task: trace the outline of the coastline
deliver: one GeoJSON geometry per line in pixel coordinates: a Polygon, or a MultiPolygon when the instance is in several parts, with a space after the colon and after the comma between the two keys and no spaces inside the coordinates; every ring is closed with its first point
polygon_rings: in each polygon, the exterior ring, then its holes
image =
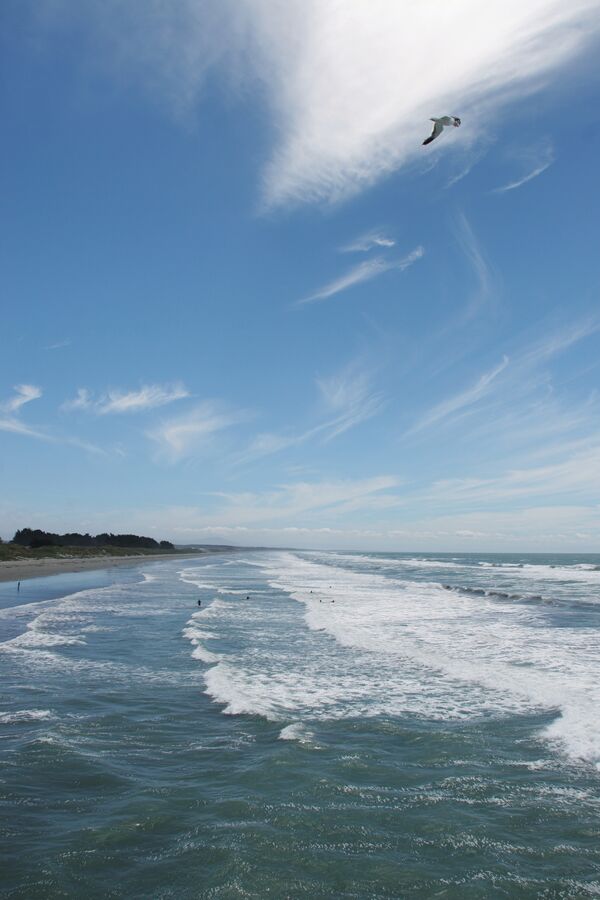
{"type": "Polygon", "coordinates": [[[202,552],[163,554],[144,554],[124,556],[75,557],[58,559],[50,557],[31,560],[10,560],[0,561],[0,582],[20,581],[66,573],[73,573],[92,570],[98,570],[122,566],[130,566],[137,563],[154,562],[161,560],[180,559],[194,559],[225,551],[215,549],[202,552]]]}

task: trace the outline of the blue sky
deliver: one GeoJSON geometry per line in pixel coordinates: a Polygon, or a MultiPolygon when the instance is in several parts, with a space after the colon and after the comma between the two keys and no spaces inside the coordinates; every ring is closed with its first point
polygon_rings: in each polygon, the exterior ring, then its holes
{"type": "Polygon", "coordinates": [[[600,273],[599,236],[600,70],[597,62],[599,2],[506,1],[501,4],[335,0],[241,0],[132,3],[7,0],[0,15],[2,350],[0,358],[0,532],[5,539],[23,525],[54,530],[134,531],[172,540],[351,549],[598,551],[600,544],[600,273]],[[430,115],[461,115],[463,125],[423,148],[430,115]]]}

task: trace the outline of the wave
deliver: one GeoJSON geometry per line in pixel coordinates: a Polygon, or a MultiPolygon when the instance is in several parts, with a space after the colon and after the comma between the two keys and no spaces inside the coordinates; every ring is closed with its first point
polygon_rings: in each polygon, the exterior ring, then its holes
{"type": "Polygon", "coordinates": [[[71,636],[58,633],[51,633],[29,630],[15,638],[0,645],[0,651],[13,648],[24,649],[50,648],[51,647],[66,646],[85,645],[86,641],[78,637],[71,636]]]}
{"type": "Polygon", "coordinates": [[[314,740],[314,735],[303,722],[295,722],[281,729],[278,737],[280,740],[293,741],[303,744],[313,744],[314,740]]]}
{"type": "Polygon", "coordinates": [[[480,569],[493,569],[495,574],[501,577],[508,575],[529,579],[560,582],[578,582],[592,585],[600,585],[600,567],[589,564],[576,564],[570,565],[548,564],[516,563],[480,563],[480,569]]]}
{"type": "Polygon", "coordinates": [[[442,583],[441,586],[444,590],[451,591],[456,591],[474,597],[487,597],[500,600],[508,600],[521,603],[560,603],[559,598],[546,598],[540,594],[514,593],[493,589],[482,588],[465,585],[455,585],[442,583]]]}
{"type": "Polygon", "coordinates": [[[453,571],[460,570],[471,572],[493,570],[498,576],[513,575],[522,578],[542,579],[552,581],[572,581],[600,585],[600,565],[592,563],[548,563],[508,562],[477,560],[455,556],[452,560],[424,557],[408,557],[400,556],[382,557],[363,554],[348,554],[305,551],[298,555],[316,562],[334,567],[344,563],[364,566],[380,571],[395,570],[404,568],[428,571],[438,569],[453,571]]]}
{"type": "Polygon", "coordinates": [[[55,717],[51,710],[28,709],[12,712],[0,713],[0,724],[18,724],[51,719],[55,717]]]}
{"type": "Polygon", "coordinates": [[[209,664],[217,663],[221,658],[221,656],[210,651],[201,645],[199,643],[192,652],[191,656],[195,659],[203,662],[209,664]]]}
{"type": "MultiPolygon", "coordinates": [[[[477,588],[460,589],[431,582],[396,581],[374,572],[354,572],[345,568],[319,564],[291,553],[280,555],[278,572],[272,571],[271,584],[304,605],[306,623],[311,631],[324,633],[341,648],[374,655],[385,678],[392,672],[387,689],[395,694],[386,705],[381,694],[383,680],[371,671],[373,679],[369,708],[415,710],[415,695],[425,716],[445,708],[446,717],[517,714],[545,711],[557,716],[545,733],[546,738],[560,743],[569,755],[600,764],[600,732],[596,711],[600,703],[600,691],[596,675],[600,659],[595,630],[563,627],[559,630],[546,620],[543,604],[515,604],[511,595],[477,588]],[[392,671],[402,669],[401,677],[392,671]]],[[[262,697],[259,704],[271,715],[296,708],[293,687],[283,679],[270,694],[269,704],[262,697]]],[[[237,700],[229,695],[228,708],[249,710],[251,685],[244,684],[237,700]]],[[[222,680],[216,677],[211,689],[224,698],[226,691],[222,680]]],[[[356,657],[358,665],[368,666],[368,661],[356,657]]],[[[361,693],[361,679],[357,674],[357,690],[361,693]]]]}
{"type": "Polygon", "coordinates": [[[218,639],[220,635],[211,630],[206,631],[207,619],[209,629],[213,624],[213,620],[218,619],[231,608],[231,604],[217,598],[212,601],[208,606],[195,612],[188,621],[182,631],[183,637],[190,641],[194,648],[191,655],[195,659],[207,664],[216,664],[222,659],[222,655],[214,652],[204,646],[203,641],[218,639]]]}
{"type": "Polygon", "coordinates": [[[211,590],[218,591],[218,586],[213,583],[209,582],[199,581],[196,579],[180,576],[182,581],[187,584],[191,584],[198,588],[211,591],[211,590]]]}

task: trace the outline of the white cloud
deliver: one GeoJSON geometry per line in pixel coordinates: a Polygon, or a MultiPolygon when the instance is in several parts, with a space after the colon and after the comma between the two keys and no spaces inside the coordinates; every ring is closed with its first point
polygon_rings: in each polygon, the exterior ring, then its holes
{"type": "Polygon", "coordinates": [[[383,395],[371,390],[371,379],[368,373],[359,369],[355,365],[351,365],[330,377],[317,379],[317,384],[327,408],[336,415],[324,425],[327,442],[351,428],[378,414],[383,409],[383,395]]]}
{"type": "Polygon", "coordinates": [[[0,418],[0,431],[21,435],[54,444],[59,444],[72,446],[97,455],[106,455],[106,451],[98,446],[86,441],[81,440],[75,437],[61,435],[57,435],[31,427],[16,418],[4,419],[0,418]]]}
{"type": "Polygon", "coordinates": [[[136,391],[109,390],[106,395],[99,403],[97,409],[100,414],[136,412],[159,407],[190,396],[188,390],[181,384],[173,385],[146,385],[136,391]]]}
{"type": "Polygon", "coordinates": [[[584,320],[570,324],[545,335],[523,353],[523,363],[532,366],[538,365],[565,351],[580,341],[600,331],[600,317],[591,317],[584,320]]]}
{"type": "Polygon", "coordinates": [[[511,504],[540,497],[546,505],[551,498],[567,497],[571,500],[578,497],[585,502],[591,497],[598,497],[600,490],[600,435],[596,435],[585,447],[575,452],[567,450],[559,461],[549,465],[510,469],[492,477],[484,478],[466,477],[440,480],[422,493],[421,502],[445,508],[462,509],[479,509],[500,504],[511,504]]]}
{"type": "Polygon", "coordinates": [[[492,191],[494,193],[504,193],[518,188],[536,178],[549,168],[553,163],[555,158],[553,146],[548,142],[540,146],[532,149],[522,154],[529,165],[527,172],[517,179],[497,188],[492,191]]]}
{"type": "Polygon", "coordinates": [[[61,407],[64,411],[89,410],[101,415],[115,413],[121,413],[138,412],[159,407],[190,396],[189,392],[180,382],[172,385],[146,385],[137,390],[125,391],[118,389],[109,390],[96,401],[87,388],[79,388],[74,399],[64,402],[61,407]]]}
{"type": "Polygon", "coordinates": [[[411,428],[407,434],[415,434],[454,415],[477,403],[489,392],[495,379],[505,370],[509,363],[509,358],[505,355],[501,362],[491,370],[482,374],[472,386],[435,406],[427,413],[411,428]]]}
{"type": "Polygon", "coordinates": [[[448,189],[468,176],[472,170],[484,157],[487,153],[492,142],[491,138],[478,136],[477,145],[474,149],[469,147],[465,151],[462,164],[448,180],[444,186],[445,189],[448,189]]]}
{"type": "MultiPolygon", "coordinates": [[[[115,531],[143,533],[184,543],[224,543],[234,545],[358,550],[393,551],[445,550],[534,552],[596,552],[600,538],[600,512],[597,506],[569,504],[536,506],[497,511],[479,511],[429,516],[418,514],[402,518],[401,527],[382,520],[366,527],[363,515],[357,516],[355,522],[334,522],[327,510],[316,514],[310,524],[289,524],[274,517],[273,522],[226,523],[220,513],[211,514],[205,507],[176,506],[95,514],[91,521],[88,510],[74,520],[72,510],[64,520],[53,510],[43,517],[46,522],[53,521],[55,530],[103,531],[113,527],[115,531]]],[[[39,521],[40,512],[0,508],[7,534],[21,526],[23,520],[39,521]]],[[[260,502],[261,495],[254,495],[255,502],[260,502]]]]}
{"type": "Polygon", "coordinates": [[[552,360],[600,330],[600,319],[592,317],[552,330],[528,344],[512,345],[510,363],[507,355],[495,366],[485,372],[469,387],[451,395],[422,414],[405,435],[412,436],[435,425],[453,425],[460,420],[462,436],[481,447],[484,439],[489,439],[497,448],[512,449],[529,444],[537,447],[537,452],[548,452],[551,447],[550,438],[565,432],[584,432],[591,420],[594,428],[597,414],[596,403],[588,396],[575,402],[571,395],[564,404],[553,390],[549,368],[552,360]],[[467,414],[472,420],[468,433],[463,426],[467,414]]]}
{"type": "Polygon", "coordinates": [[[327,299],[342,292],[353,286],[370,280],[392,269],[403,271],[424,255],[424,248],[419,246],[405,257],[399,260],[392,260],[381,256],[364,261],[351,269],[344,275],[336,279],[309,296],[299,301],[296,305],[303,305],[327,299]]]}
{"type": "MultiPolygon", "coordinates": [[[[90,442],[74,437],[65,437],[56,440],[61,443],[64,443],[78,448],[90,453],[97,455],[108,456],[109,454],[106,450],[90,442]]],[[[111,452],[118,456],[122,455],[117,448],[113,448],[111,452]]]]}
{"type": "Polygon", "coordinates": [[[363,370],[354,362],[333,375],[315,379],[320,393],[322,407],[321,414],[324,418],[320,422],[301,432],[269,433],[258,434],[246,450],[236,456],[236,462],[245,462],[285,450],[291,447],[301,445],[316,437],[327,442],[376,415],[383,409],[384,401],[382,393],[372,391],[370,374],[363,370]]]}
{"type": "MultiPolygon", "coordinates": [[[[156,510],[141,510],[115,516],[120,528],[143,529],[145,533],[157,533],[173,535],[175,539],[189,541],[207,539],[211,536],[233,543],[284,545],[303,543],[308,546],[318,546],[322,539],[332,541],[332,546],[343,544],[343,536],[353,531],[342,523],[349,512],[357,513],[359,519],[380,509],[396,506],[400,501],[396,489],[399,483],[394,476],[377,476],[361,479],[302,481],[282,484],[261,492],[216,492],[205,495],[205,502],[200,506],[174,506],[156,510]]],[[[362,538],[370,532],[363,525],[354,532],[362,538]]]]}
{"type": "Polygon", "coordinates": [[[457,219],[455,234],[458,242],[472,270],[476,283],[476,287],[469,299],[466,312],[466,316],[472,316],[492,300],[494,292],[493,286],[494,282],[493,273],[490,265],[486,259],[479,242],[470,224],[465,215],[461,213],[457,219]]]}
{"type": "Polygon", "coordinates": [[[297,435],[289,435],[273,433],[263,433],[256,436],[251,443],[247,450],[238,457],[238,461],[243,461],[273,454],[286,449],[291,446],[301,444],[315,433],[314,428],[297,435]]]}
{"type": "Polygon", "coordinates": [[[7,417],[0,417],[0,430],[48,441],[53,439],[42,431],[24,424],[19,417],[20,410],[26,404],[41,397],[43,392],[37,386],[26,384],[14,385],[14,395],[0,405],[0,413],[4,413],[7,417]]]}
{"type": "MultiPolygon", "coordinates": [[[[176,115],[195,108],[210,69],[222,71],[243,97],[256,88],[269,106],[276,143],[264,172],[264,195],[269,204],[344,197],[427,153],[421,145],[431,115],[454,113],[461,115],[464,126],[450,137],[455,146],[468,142],[486,126],[505,102],[540,87],[548,74],[574,57],[596,34],[599,22],[597,0],[527,0],[509,0],[486,4],[476,0],[422,0],[418,3],[384,0],[222,0],[219,4],[196,0],[156,0],[142,9],[132,0],[89,0],[83,13],[102,42],[99,57],[119,72],[136,71],[145,87],[166,100],[176,115]]],[[[428,149],[431,157],[448,148],[450,141],[442,139],[428,149]]],[[[72,4],[53,0],[67,17],[75,15],[72,4]]]]}
{"type": "Polygon", "coordinates": [[[61,409],[65,411],[72,411],[82,409],[89,409],[92,405],[92,400],[90,392],[84,388],[78,388],[76,396],[72,400],[66,401],[61,405],[61,409]]]}
{"type": "Polygon", "coordinates": [[[55,435],[45,430],[25,424],[19,417],[20,410],[26,404],[41,397],[42,393],[41,389],[33,385],[21,384],[14,387],[15,394],[12,398],[0,405],[0,411],[5,413],[7,417],[0,417],[0,431],[16,434],[52,443],[67,444],[79,447],[93,453],[105,453],[101,449],[91,444],[72,437],[55,435]]]}
{"type": "Polygon", "coordinates": [[[66,340],[59,341],[45,346],[44,349],[47,350],[51,350],[62,349],[68,347],[72,343],[70,339],[64,339],[66,340]]]}
{"type": "Polygon", "coordinates": [[[363,511],[380,508],[381,502],[398,504],[398,497],[387,493],[399,485],[398,479],[390,476],[378,476],[357,480],[302,482],[282,485],[273,490],[260,493],[221,493],[213,495],[226,502],[226,507],[212,518],[221,525],[253,525],[285,519],[290,523],[296,522],[299,516],[308,516],[326,513],[328,517],[346,513],[350,510],[363,511]]]}
{"type": "Polygon", "coordinates": [[[341,252],[367,252],[374,247],[390,248],[396,245],[396,241],[379,231],[371,231],[362,235],[351,242],[339,248],[341,252]]]}
{"type": "MultiPolygon", "coordinates": [[[[558,357],[598,331],[598,323],[591,318],[539,337],[532,343],[511,348],[511,357],[483,374],[468,388],[453,394],[424,413],[408,433],[426,445],[446,434],[448,452],[438,472],[452,473],[452,477],[438,475],[428,484],[427,474],[407,458],[407,464],[415,473],[415,481],[405,492],[406,505],[418,515],[446,514],[449,520],[461,515],[475,513],[488,515],[488,528],[472,528],[487,531],[491,549],[505,539],[493,536],[492,520],[517,510],[525,503],[545,505],[577,502],[597,507],[600,494],[600,432],[598,428],[600,401],[585,382],[579,385],[563,382],[564,366],[551,367],[558,357]]],[[[542,523],[543,533],[557,540],[558,526],[548,522],[542,523]]],[[[538,535],[523,533],[523,539],[538,541],[538,535]]],[[[568,546],[576,545],[572,530],[568,546]]],[[[452,546],[446,541],[441,546],[452,546]]]]}
{"type": "Polygon", "coordinates": [[[234,463],[245,463],[289,449],[303,444],[315,437],[321,435],[326,425],[322,423],[300,432],[287,432],[281,433],[267,432],[258,434],[250,443],[248,447],[233,457],[234,463]]]}
{"type": "Polygon", "coordinates": [[[7,432],[24,435],[42,440],[50,441],[53,440],[51,437],[37,430],[26,425],[19,420],[14,418],[4,419],[0,418],[0,430],[7,432]]]}
{"type": "Polygon", "coordinates": [[[9,414],[17,412],[21,407],[30,402],[41,397],[42,393],[41,389],[33,385],[25,384],[21,384],[14,387],[15,395],[11,398],[0,405],[0,409],[9,414]]]}
{"type": "Polygon", "coordinates": [[[218,432],[244,420],[248,415],[241,413],[230,413],[222,412],[214,403],[206,401],[183,415],[167,420],[147,432],[147,436],[157,443],[161,455],[171,462],[176,462],[191,455],[208,442],[210,438],[218,432]]]}
{"type": "MultiPolygon", "coordinates": [[[[292,4],[292,17],[298,17],[299,37],[294,45],[280,32],[271,35],[271,96],[282,139],[266,172],[267,197],[274,203],[296,199],[341,197],[422,155],[423,130],[430,115],[460,113],[464,131],[452,137],[467,141],[470,133],[494,116],[495,109],[507,96],[526,91],[539,82],[539,76],[571,57],[584,42],[586,25],[592,33],[597,27],[597,2],[582,0],[566,7],[560,0],[506,0],[502,3],[482,4],[476,0],[460,0],[451,4],[438,0],[424,0],[417,4],[386,0],[342,4],[333,0],[292,4]]],[[[258,6],[264,14],[270,3],[258,6]]],[[[433,148],[439,153],[441,141],[433,148]]]]}

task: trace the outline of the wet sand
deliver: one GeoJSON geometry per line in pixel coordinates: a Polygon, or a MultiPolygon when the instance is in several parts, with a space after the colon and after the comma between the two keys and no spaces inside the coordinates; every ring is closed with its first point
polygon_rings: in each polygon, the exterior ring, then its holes
{"type": "Polygon", "coordinates": [[[79,558],[75,557],[62,559],[48,558],[2,561],[0,563],[0,582],[15,581],[22,581],[33,578],[50,576],[58,574],[110,568],[118,566],[130,566],[137,563],[153,562],[158,560],[181,559],[197,559],[215,552],[211,550],[204,552],[173,554],[157,554],[122,556],[103,556],[79,558]]]}

